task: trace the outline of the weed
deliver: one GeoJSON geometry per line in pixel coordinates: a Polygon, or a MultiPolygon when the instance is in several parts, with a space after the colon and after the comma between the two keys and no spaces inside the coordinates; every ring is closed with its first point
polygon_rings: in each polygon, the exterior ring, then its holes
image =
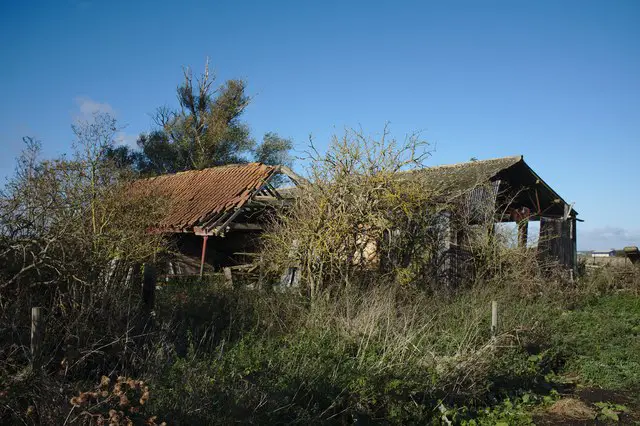
{"type": "Polygon", "coordinates": [[[566,312],[559,317],[553,337],[553,345],[563,350],[567,358],[566,370],[577,372],[586,383],[611,389],[622,389],[637,386],[640,381],[640,313],[640,302],[637,297],[626,294],[602,296],[579,310],[566,312]]]}
{"type": "Polygon", "coordinates": [[[618,414],[624,413],[628,413],[629,409],[625,406],[620,404],[616,404],[607,402],[596,402],[595,404],[599,411],[597,415],[597,418],[602,421],[611,421],[618,422],[620,419],[618,414]]]}

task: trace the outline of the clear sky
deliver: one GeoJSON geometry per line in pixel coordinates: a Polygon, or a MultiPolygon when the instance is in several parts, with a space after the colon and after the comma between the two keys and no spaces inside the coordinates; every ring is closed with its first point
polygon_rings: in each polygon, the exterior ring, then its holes
{"type": "Polygon", "coordinates": [[[126,128],[121,136],[123,143],[134,143],[137,133],[151,129],[150,113],[161,104],[176,105],[175,88],[180,82],[183,65],[200,72],[208,55],[221,83],[228,78],[246,78],[250,94],[255,97],[245,117],[257,137],[270,130],[292,139],[303,149],[310,133],[321,148],[332,133],[341,132],[345,126],[360,126],[369,133],[379,132],[388,120],[396,137],[417,130],[436,147],[431,165],[519,154],[568,201],[572,201],[585,222],[579,225],[579,249],[602,249],[640,243],[640,174],[637,168],[640,157],[640,0],[416,1],[110,1],[82,0],[36,1],[0,0],[0,176],[10,175],[24,134],[42,139],[47,156],[68,152],[72,138],[70,125],[75,118],[96,110],[111,111],[126,128]]]}

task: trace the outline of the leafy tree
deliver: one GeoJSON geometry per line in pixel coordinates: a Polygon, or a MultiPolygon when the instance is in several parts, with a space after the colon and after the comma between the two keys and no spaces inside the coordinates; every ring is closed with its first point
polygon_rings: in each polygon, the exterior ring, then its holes
{"type": "Polygon", "coordinates": [[[141,155],[138,159],[136,165],[138,170],[144,174],[160,174],[171,173],[182,170],[186,170],[190,168],[186,154],[175,144],[171,142],[167,133],[162,130],[157,130],[147,134],[141,134],[138,139],[137,143],[141,151],[141,155]]]}
{"type": "Polygon", "coordinates": [[[274,164],[287,165],[291,163],[291,158],[287,151],[292,150],[292,144],[290,140],[279,137],[276,133],[269,132],[264,135],[263,143],[254,150],[256,162],[257,161],[267,164],[274,164]]]}
{"type": "Polygon", "coordinates": [[[292,142],[273,133],[266,133],[260,145],[251,136],[249,127],[241,118],[251,99],[246,93],[246,83],[242,80],[229,80],[217,89],[212,88],[216,77],[211,75],[207,63],[203,74],[195,80],[190,69],[184,69],[184,82],[177,87],[177,97],[180,108],[175,110],[165,106],[157,109],[153,119],[158,128],[147,134],[141,134],[137,142],[140,152],[136,153],[126,148],[119,147],[108,154],[119,164],[132,166],[141,173],[149,175],[177,172],[182,170],[199,169],[233,163],[243,163],[252,159],[271,164],[290,164],[288,152],[292,147],[292,142]]]}

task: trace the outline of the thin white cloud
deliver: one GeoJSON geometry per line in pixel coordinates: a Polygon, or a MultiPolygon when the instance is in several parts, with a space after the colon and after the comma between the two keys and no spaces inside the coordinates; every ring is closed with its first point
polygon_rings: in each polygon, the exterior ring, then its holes
{"type": "Polygon", "coordinates": [[[77,106],[77,110],[74,114],[74,121],[83,120],[91,120],[94,114],[99,113],[107,113],[115,117],[116,115],[114,108],[109,104],[96,101],[86,96],[79,96],[74,98],[74,102],[77,106]]]}
{"type": "MultiPolygon", "coordinates": [[[[77,107],[77,108],[73,113],[73,119],[75,122],[82,121],[92,122],[95,114],[100,113],[106,113],[111,115],[112,117],[117,118],[117,112],[109,103],[97,101],[87,96],[78,96],[73,99],[77,107]]],[[[136,148],[137,135],[125,132],[123,128],[127,127],[121,125],[114,138],[115,143],[119,145],[125,145],[131,148],[136,148]]]]}
{"type": "Polygon", "coordinates": [[[590,229],[582,229],[578,223],[578,246],[580,250],[604,250],[614,248],[619,249],[628,246],[640,246],[640,230],[633,230],[609,226],[590,229]]]}
{"type": "Polygon", "coordinates": [[[125,145],[131,148],[135,148],[137,147],[136,143],[137,139],[138,136],[134,134],[130,134],[123,131],[119,131],[115,136],[115,142],[120,145],[125,145]]]}

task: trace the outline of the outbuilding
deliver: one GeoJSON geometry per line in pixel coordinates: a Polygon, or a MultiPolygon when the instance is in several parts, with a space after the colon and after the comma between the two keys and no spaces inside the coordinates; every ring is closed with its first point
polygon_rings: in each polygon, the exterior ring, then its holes
{"type": "MultiPolygon", "coordinates": [[[[153,230],[168,234],[173,242],[175,257],[169,264],[169,274],[199,274],[224,267],[251,263],[258,254],[258,239],[269,213],[275,213],[294,199],[297,191],[304,190],[302,186],[295,190],[280,190],[276,183],[286,178],[296,186],[305,180],[285,166],[271,166],[260,163],[246,163],[183,172],[139,180],[133,185],[168,199],[169,205],[167,216],[153,230]]],[[[577,212],[519,156],[508,157],[431,167],[400,173],[398,179],[410,179],[414,176],[421,176],[426,184],[437,188],[448,200],[455,199],[467,215],[485,223],[516,222],[518,229],[520,247],[526,247],[529,221],[540,221],[540,232],[537,250],[539,254],[565,267],[573,273],[577,266],[577,212]],[[491,217],[486,217],[486,212],[491,212],[491,217]]],[[[455,213],[442,216],[448,229],[446,245],[441,253],[445,261],[438,261],[447,267],[443,274],[445,282],[453,285],[469,275],[473,262],[473,255],[465,245],[465,229],[456,228],[455,213]]]]}
{"type": "Polygon", "coordinates": [[[614,257],[616,254],[616,250],[610,249],[612,250],[604,251],[593,251],[590,255],[594,258],[599,258],[614,257]]]}

